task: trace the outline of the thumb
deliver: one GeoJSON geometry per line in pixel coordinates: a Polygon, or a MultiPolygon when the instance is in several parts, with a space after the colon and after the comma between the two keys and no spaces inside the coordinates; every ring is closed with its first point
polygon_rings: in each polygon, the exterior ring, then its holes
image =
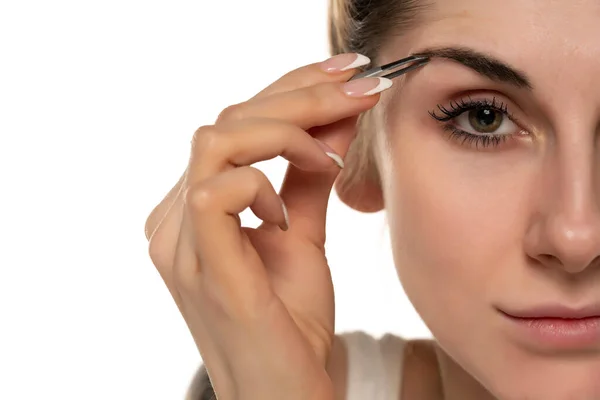
{"type": "MultiPolygon", "coordinates": [[[[320,245],[325,243],[325,227],[327,208],[329,199],[333,185],[341,170],[332,162],[333,168],[320,172],[309,172],[301,170],[294,166],[289,164],[280,192],[281,197],[287,208],[290,221],[290,229],[304,235],[309,239],[320,245]]],[[[332,148],[340,157],[344,158],[356,134],[358,116],[353,116],[325,126],[310,128],[309,133],[332,148]]]]}

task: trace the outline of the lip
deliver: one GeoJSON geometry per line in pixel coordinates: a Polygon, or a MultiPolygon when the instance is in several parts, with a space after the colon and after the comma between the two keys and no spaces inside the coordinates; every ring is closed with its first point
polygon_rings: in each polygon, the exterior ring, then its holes
{"type": "Polygon", "coordinates": [[[555,304],[549,304],[521,310],[513,310],[499,309],[500,313],[510,322],[511,332],[519,342],[526,342],[527,346],[545,350],[580,350],[600,347],[600,304],[581,307],[571,307],[555,304]]]}
{"type": "Polygon", "coordinates": [[[542,305],[522,310],[501,309],[502,312],[513,318],[532,319],[540,319],[544,318],[555,319],[575,319],[596,318],[600,318],[600,303],[581,307],[569,307],[558,304],[554,304],[542,305]]]}

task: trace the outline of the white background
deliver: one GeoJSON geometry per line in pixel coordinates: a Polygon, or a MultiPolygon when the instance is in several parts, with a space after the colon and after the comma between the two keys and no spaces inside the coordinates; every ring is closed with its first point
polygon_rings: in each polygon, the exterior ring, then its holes
{"type": "MultiPolygon", "coordinates": [[[[290,69],[327,58],[326,0],[133,1],[1,1],[0,5],[0,323],[0,399],[181,399],[200,358],[184,323],[148,256],[143,229],[146,215],[176,181],[187,163],[189,141],[196,127],[211,123],[223,107],[246,99],[290,69]]],[[[328,253],[337,293],[337,331],[363,330],[378,336],[387,331],[410,337],[429,335],[404,295],[393,268],[383,214],[363,215],[344,207],[334,195],[328,222],[328,253]]],[[[278,187],[285,167],[280,159],[259,164],[278,187]]],[[[244,213],[244,222],[256,225],[254,216],[244,213]]]]}

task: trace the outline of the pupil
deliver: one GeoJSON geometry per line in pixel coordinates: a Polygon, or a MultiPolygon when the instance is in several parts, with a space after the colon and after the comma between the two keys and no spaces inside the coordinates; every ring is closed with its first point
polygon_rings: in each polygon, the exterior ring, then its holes
{"type": "Polygon", "coordinates": [[[470,111],[468,115],[469,120],[470,124],[477,132],[486,133],[492,133],[496,131],[502,125],[503,119],[503,115],[495,110],[490,108],[481,108],[479,109],[475,109],[470,111]]]}
{"type": "Polygon", "coordinates": [[[496,120],[496,116],[494,111],[489,109],[481,109],[477,111],[477,117],[476,117],[479,123],[483,126],[488,126],[493,124],[496,120]]]}

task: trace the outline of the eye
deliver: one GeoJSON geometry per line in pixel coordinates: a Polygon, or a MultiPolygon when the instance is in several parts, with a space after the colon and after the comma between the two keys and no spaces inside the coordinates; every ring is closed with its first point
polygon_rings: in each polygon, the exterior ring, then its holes
{"type": "Polygon", "coordinates": [[[504,103],[496,101],[496,97],[492,99],[473,99],[469,97],[463,100],[450,102],[448,107],[437,105],[438,110],[444,115],[438,115],[435,110],[428,112],[433,118],[443,124],[443,130],[449,134],[451,139],[457,140],[461,144],[467,145],[477,148],[483,148],[491,146],[496,146],[510,139],[525,135],[527,132],[517,124],[504,103]]]}
{"type": "Polygon", "coordinates": [[[506,135],[513,134],[521,129],[507,116],[505,111],[488,106],[476,106],[475,108],[464,111],[454,118],[454,124],[456,128],[468,133],[476,135],[488,135],[492,134],[499,135],[506,135]]]}

